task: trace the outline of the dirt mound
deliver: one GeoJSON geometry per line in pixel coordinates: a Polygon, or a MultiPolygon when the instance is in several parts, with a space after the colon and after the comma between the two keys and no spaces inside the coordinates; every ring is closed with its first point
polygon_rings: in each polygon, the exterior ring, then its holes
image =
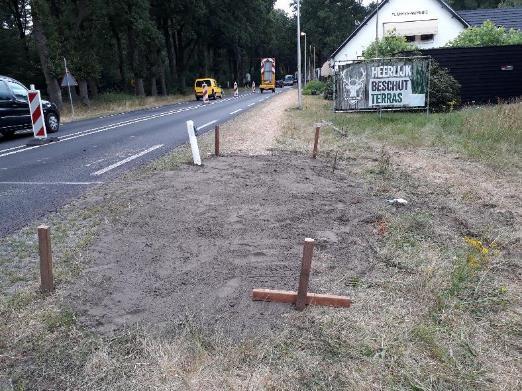
{"type": "Polygon", "coordinates": [[[132,183],[126,194],[133,194],[130,211],[115,225],[107,225],[90,253],[94,260],[81,283],[71,289],[71,303],[84,314],[83,321],[103,331],[107,331],[137,322],[151,326],[175,327],[188,321],[222,330],[225,334],[236,335],[276,326],[293,309],[286,305],[251,302],[250,297],[251,288],[296,289],[303,239],[311,236],[319,241],[314,259],[311,291],[322,293],[348,294],[349,287],[344,278],[364,275],[372,264],[374,252],[368,238],[379,218],[374,212],[384,204],[382,197],[371,196],[363,184],[342,173],[335,173],[324,163],[294,154],[278,154],[258,157],[230,157],[207,160],[202,168],[188,167],[181,170],[159,173],[140,183],[132,183]]]}

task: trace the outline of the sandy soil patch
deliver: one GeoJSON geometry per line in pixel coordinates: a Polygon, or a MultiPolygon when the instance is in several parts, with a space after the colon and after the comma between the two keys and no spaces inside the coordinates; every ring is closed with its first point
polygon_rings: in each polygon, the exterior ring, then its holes
{"type": "Polygon", "coordinates": [[[286,122],[287,110],[296,107],[297,101],[297,90],[291,90],[269,100],[256,109],[247,112],[220,127],[223,131],[222,147],[223,153],[238,153],[246,155],[254,155],[267,154],[273,145],[276,138],[281,134],[286,122]]]}
{"type": "Polygon", "coordinates": [[[130,184],[126,191],[134,199],[132,208],[117,224],[104,226],[98,241],[90,250],[95,262],[83,273],[86,279],[70,288],[71,304],[82,310],[86,322],[102,330],[109,330],[137,322],[152,328],[156,326],[173,327],[188,320],[223,332],[230,336],[249,334],[281,324],[285,314],[293,312],[291,306],[251,302],[249,295],[252,288],[296,289],[303,241],[306,236],[319,240],[311,289],[317,292],[350,293],[345,281],[353,277],[361,278],[372,268],[375,249],[368,241],[377,218],[375,211],[386,205],[381,197],[364,196],[366,186],[354,178],[342,173],[332,174],[329,166],[291,153],[254,158],[238,156],[207,160],[202,168],[190,166],[178,171],[160,173],[142,182],[130,184]]]}

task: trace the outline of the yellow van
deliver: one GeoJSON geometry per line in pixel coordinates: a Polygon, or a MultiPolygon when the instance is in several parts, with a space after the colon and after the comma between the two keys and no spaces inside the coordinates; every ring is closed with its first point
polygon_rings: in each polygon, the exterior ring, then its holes
{"type": "Polygon", "coordinates": [[[216,80],[211,78],[197,78],[194,83],[194,90],[195,96],[198,101],[203,98],[203,84],[205,83],[208,88],[209,99],[216,99],[216,97],[223,98],[223,90],[216,80]]]}

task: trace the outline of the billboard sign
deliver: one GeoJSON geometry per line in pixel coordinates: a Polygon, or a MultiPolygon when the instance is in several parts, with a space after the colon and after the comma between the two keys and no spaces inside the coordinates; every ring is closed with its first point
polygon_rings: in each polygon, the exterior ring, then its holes
{"type": "Polygon", "coordinates": [[[335,111],[354,111],[392,109],[426,108],[429,97],[429,57],[412,57],[410,58],[391,58],[359,61],[339,66],[336,75],[336,88],[335,111]]]}

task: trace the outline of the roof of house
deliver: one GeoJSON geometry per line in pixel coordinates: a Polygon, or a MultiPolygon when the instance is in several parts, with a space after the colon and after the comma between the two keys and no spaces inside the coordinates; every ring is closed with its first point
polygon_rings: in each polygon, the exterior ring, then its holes
{"type": "MultiPolygon", "coordinates": [[[[331,59],[338,54],[341,50],[353,37],[357,35],[360,30],[370,21],[377,12],[379,10],[391,0],[385,0],[380,3],[380,5],[374,9],[354,31],[334,52],[330,57],[331,59]]],[[[458,20],[466,27],[469,27],[470,25],[468,22],[443,0],[436,0],[445,8],[458,20]]]]}
{"type": "Polygon", "coordinates": [[[486,9],[468,10],[458,11],[459,15],[464,19],[472,26],[477,26],[482,25],[485,21],[490,20],[498,26],[502,26],[506,28],[513,28],[522,30],[522,8],[500,8],[498,9],[486,9]]]}

